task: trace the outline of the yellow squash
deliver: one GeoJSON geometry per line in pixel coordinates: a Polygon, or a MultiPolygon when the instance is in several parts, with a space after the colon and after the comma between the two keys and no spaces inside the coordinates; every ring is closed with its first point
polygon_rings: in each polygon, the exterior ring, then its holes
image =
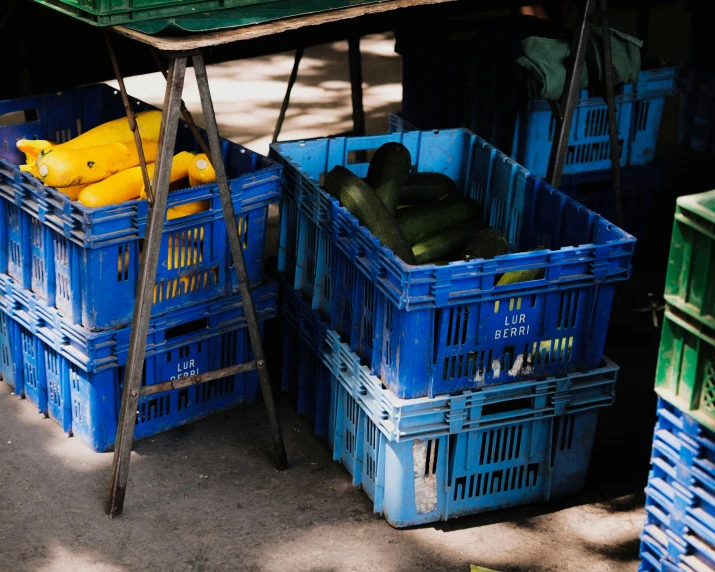
{"type": "Polygon", "coordinates": [[[167,211],[167,220],[171,220],[206,211],[209,207],[209,201],[207,200],[193,202],[188,204],[170,208],[167,211]]]}
{"type": "MultiPolygon", "coordinates": [[[[123,117],[98,126],[64,143],[59,144],[44,140],[30,140],[24,139],[17,141],[16,145],[19,150],[26,154],[27,164],[32,165],[37,158],[40,152],[53,148],[57,150],[73,150],[106,145],[113,143],[134,143],[134,138],[127,117],[123,117]]],[[[159,137],[161,118],[161,112],[157,110],[152,110],[139,113],[135,116],[142,140],[157,141],[159,137]]]]}
{"type": "MultiPolygon", "coordinates": [[[[58,190],[68,196],[73,201],[77,200],[79,193],[88,185],[79,185],[75,186],[60,188],[58,190]]],[[[19,167],[22,172],[26,172],[30,173],[39,179],[41,179],[36,165],[20,165],[19,167]]]]}
{"type": "MultiPolygon", "coordinates": [[[[115,174],[99,182],[87,186],[79,195],[79,201],[87,206],[96,207],[122,203],[123,202],[140,198],[144,190],[144,181],[140,166],[136,166],[115,174]]],[[[187,177],[188,164],[193,154],[186,152],[180,152],[172,159],[171,182],[187,177]]],[[[147,166],[149,177],[153,177],[155,164],[150,162],[147,166]]]]}
{"type": "Polygon", "coordinates": [[[35,164],[37,157],[41,152],[56,145],[55,143],[44,140],[33,140],[21,139],[16,142],[16,145],[19,150],[25,154],[26,158],[26,162],[29,167],[35,164]]]}
{"type": "MultiPolygon", "coordinates": [[[[194,156],[193,152],[182,151],[175,155],[172,160],[172,168],[170,178],[171,183],[178,181],[188,176],[188,168],[191,161],[194,156]]],[[[147,198],[146,191],[142,182],[139,198],[143,200],[147,198]]]]}
{"type": "Polygon", "coordinates": [[[34,165],[25,164],[27,165],[20,165],[19,167],[20,171],[25,172],[27,172],[33,175],[39,179],[40,178],[41,178],[38,171],[37,166],[33,164],[34,165]]]}
{"type": "Polygon", "coordinates": [[[191,187],[216,182],[216,174],[214,169],[206,155],[202,153],[195,156],[189,166],[188,174],[191,187]]]}
{"type": "MultiPolygon", "coordinates": [[[[57,145],[57,149],[80,149],[118,143],[134,144],[134,138],[127,117],[123,117],[98,126],[76,137],[65,143],[57,145]]],[[[152,110],[136,114],[136,120],[142,140],[155,141],[159,140],[159,135],[161,120],[161,112],[157,110],[152,110]]]]}
{"type": "MultiPolygon", "coordinates": [[[[82,149],[50,149],[39,156],[36,164],[41,178],[46,185],[54,187],[67,187],[98,182],[114,174],[139,165],[139,159],[137,150],[133,142],[129,144],[117,143],[82,149]]],[[[147,162],[153,162],[156,155],[157,146],[155,142],[145,141],[143,147],[147,162]]]]}
{"type": "Polygon", "coordinates": [[[56,189],[69,197],[71,201],[77,201],[80,193],[88,185],[79,185],[75,186],[67,187],[56,189]]]}

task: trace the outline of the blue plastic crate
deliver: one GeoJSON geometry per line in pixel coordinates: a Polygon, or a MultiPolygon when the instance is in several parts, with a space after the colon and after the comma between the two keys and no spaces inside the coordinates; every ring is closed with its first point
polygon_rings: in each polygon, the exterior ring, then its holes
{"type": "MultiPolygon", "coordinates": [[[[416,107],[408,104],[408,95],[414,96],[414,91],[423,89],[425,70],[416,68],[425,64],[425,58],[417,52],[414,57],[408,52],[403,58],[404,67],[414,73],[403,72],[403,103],[404,121],[420,128],[466,127],[501,145],[511,144],[511,157],[538,176],[546,176],[556,122],[547,100],[533,100],[525,103],[513,93],[497,95],[492,92],[496,80],[495,64],[489,57],[488,68],[476,64],[467,56],[463,71],[457,73],[458,78],[464,76],[461,82],[450,75],[448,80],[454,84],[451,89],[438,89],[431,97],[425,98],[428,104],[416,107]],[[434,108],[439,109],[440,101],[450,97],[454,89],[463,92],[464,109],[452,105],[447,125],[434,124],[434,108]]],[[[642,70],[638,82],[621,86],[616,95],[616,115],[621,166],[646,164],[653,160],[666,96],[675,95],[678,67],[642,70]]],[[[602,97],[596,96],[588,90],[582,90],[575,107],[563,174],[573,174],[606,169],[610,167],[610,142],[606,104],[602,97]]],[[[464,56],[453,51],[436,60],[438,68],[432,73],[443,74],[444,61],[464,56]]],[[[709,110],[711,95],[706,110],[697,114],[712,119],[709,110]]],[[[470,49],[477,54],[487,47],[470,49]]],[[[513,65],[510,60],[502,62],[505,67],[513,65]]]]}
{"type": "Polygon", "coordinates": [[[524,420],[533,418],[560,415],[612,404],[618,367],[605,357],[601,367],[587,373],[506,385],[490,386],[477,390],[430,398],[401,399],[394,396],[368,368],[361,365],[359,358],[320,318],[289,286],[285,284],[283,297],[284,341],[283,391],[289,393],[299,410],[320,426],[328,416],[328,397],[330,393],[330,376],[338,376],[365,408],[382,420],[380,427],[392,440],[398,441],[427,435],[435,436],[480,428],[501,423],[508,419],[524,420]],[[316,357],[323,365],[316,364],[316,357]]]}
{"type": "Polygon", "coordinates": [[[651,470],[646,491],[646,521],[642,537],[641,556],[642,560],[640,571],[681,570],[698,572],[715,568],[715,469],[715,434],[706,429],[672,405],[660,398],[658,405],[658,421],[654,434],[651,470]]]}
{"type": "MultiPolygon", "coordinates": [[[[27,381],[28,371],[43,381],[32,386],[26,382],[26,393],[39,408],[43,408],[62,428],[96,451],[109,451],[114,447],[131,326],[108,332],[93,332],[64,320],[56,309],[48,307],[31,292],[20,288],[6,275],[0,278],[1,298],[10,303],[9,318],[14,340],[21,346],[18,363],[27,381]]],[[[166,316],[152,318],[147,342],[143,385],[149,385],[250,361],[252,356],[240,297],[235,295],[215,302],[207,302],[176,311],[166,316]]],[[[189,387],[140,398],[134,438],[141,439],[254,399],[258,391],[258,378],[254,371],[189,387]]],[[[253,292],[261,330],[263,321],[276,315],[277,284],[264,285],[253,292]]]]}
{"type": "Polygon", "coordinates": [[[677,506],[677,493],[661,483],[649,484],[646,501],[646,521],[641,538],[641,564],[639,568],[640,572],[660,571],[670,571],[700,572],[715,569],[715,553],[711,537],[713,531],[700,521],[689,519],[684,522],[677,506]]]}
{"type": "Polygon", "coordinates": [[[285,249],[296,248],[296,267],[287,267],[288,256],[279,261],[279,271],[294,276],[293,285],[374,371],[393,392],[404,398],[431,396],[498,383],[517,381],[596,368],[601,362],[615,281],[628,278],[635,238],[532,175],[481,139],[463,129],[437,132],[413,132],[369,137],[331,138],[272,145],[272,155],[284,163],[283,193],[296,203],[298,238],[293,245],[287,235],[280,236],[285,249]],[[438,171],[450,176],[464,194],[480,201],[484,207],[484,223],[503,231],[519,252],[486,261],[456,262],[443,266],[410,266],[401,261],[334,199],[318,187],[322,176],[336,165],[344,165],[364,177],[368,164],[353,162],[358,151],[374,149],[389,141],[400,141],[412,152],[415,171],[438,171]],[[509,286],[495,286],[495,278],[503,272],[534,267],[545,269],[545,278],[509,286]],[[524,252],[541,244],[547,248],[536,252],[524,252]],[[313,282],[300,276],[314,273],[313,282]],[[314,261],[309,266],[299,261],[314,261]]]}
{"type": "MultiPolygon", "coordinates": [[[[616,97],[616,114],[621,166],[646,164],[653,161],[666,97],[675,94],[678,68],[663,68],[641,71],[638,84],[624,85],[621,94],[616,97]]],[[[595,97],[583,89],[580,98],[576,104],[564,167],[564,174],[573,174],[610,168],[610,141],[606,103],[601,97],[595,97]]],[[[546,176],[556,122],[550,107],[546,101],[530,101],[526,110],[518,113],[514,133],[511,155],[537,176],[546,176]]]]}
{"type": "MultiPolygon", "coordinates": [[[[63,141],[106,121],[123,116],[124,110],[120,95],[107,85],[96,85],[69,90],[61,93],[0,102],[0,114],[31,111],[38,119],[0,128],[0,271],[7,272],[23,285],[57,308],[73,323],[95,330],[115,328],[130,323],[133,313],[143,239],[146,232],[148,205],[146,201],[134,201],[98,208],[89,208],[44,185],[29,174],[20,172],[16,165],[24,162],[24,157],[15,147],[15,141],[23,137],[63,141]]],[[[167,222],[163,232],[152,312],[156,315],[238,291],[217,185],[211,184],[172,192],[168,201],[169,208],[201,200],[209,200],[210,210],[167,222]]],[[[260,284],[269,204],[278,202],[280,195],[280,166],[240,146],[224,140],[222,146],[250,281],[253,286],[260,284]]],[[[177,137],[176,151],[198,149],[189,129],[184,124],[177,137]]],[[[148,109],[148,105],[136,101],[137,110],[148,109]]]]}
{"type": "Polygon", "coordinates": [[[597,408],[612,404],[618,366],[607,360],[599,370],[570,377],[497,386],[450,396],[404,400],[397,398],[361,365],[358,357],[288,285],[284,286],[283,304],[284,328],[284,355],[293,356],[283,363],[284,386],[318,429],[319,419],[326,420],[326,405],[330,406],[327,437],[335,460],[342,462],[353,476],[353,484],[362,487],[374,503],[374,509],[396,528],[535,501],[577,492],[584,484],[596,424],[597,408]]]}
{"type": "Polygon", "coordinates": [[[342,462],[353,477],[353,484],[362,488],[374,503],[374,511],[383,515],[390,524],[399,528],[549,499],[578,492],[584,487],[599,410],[592,409],[565,416],[537,418],[524,421],[510,421],[483,429],[464,431],[448,435],[392,441],[380,429],[379,420],[361,405],[341,382],[335,381],[338,394],[334,443],[334,460],[342,462]]]}
{"type": "Polygon", "coordinates": [[[289,395],[298,412],[306,416],[311,423],[317,436],[327,437],[332,444],[332,436],[329,430],[331,423],[331,378],[335,363],[322,358],[327,330],[317,314],[310,310],[309,306],[298,297],[291,287],[285,284],[283,291],[281,312],[283,317],[282,362],[282,390],[289,395]]]}
{"type": "Polygon", "coordinates": [[[715,155],[715,74],[689,69],[683,69],[679,77],[680,95],[680,114],[678,128],[678,139],[680,144],[688,147],[697,152],[715,155]]]}

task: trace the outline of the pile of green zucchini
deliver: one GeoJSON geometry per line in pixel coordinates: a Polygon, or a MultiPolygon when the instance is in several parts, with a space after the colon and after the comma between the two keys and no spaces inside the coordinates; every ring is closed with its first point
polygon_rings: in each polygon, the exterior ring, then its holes
{"type": "MultiPolygon", "coordinates": [[[[455,182],[444,174],[428,172],[410,173],[411,157],[407,147],[392,141],[381,146],[373,155],[365,179],[361,179],[343,166],[336,166],[325,176],[324,189],[344,206],[386,246],[404,261],[410,265],[441,264],[459,260],[489,259],[509,253],[509,244],[504,234],[497,230],[482,227],[482,206],[476,201],[459,195],[455,182]]],[[[504,273],[497,284],[506,284],[539,278],[542,274],[541,269],[504,273]]]]}

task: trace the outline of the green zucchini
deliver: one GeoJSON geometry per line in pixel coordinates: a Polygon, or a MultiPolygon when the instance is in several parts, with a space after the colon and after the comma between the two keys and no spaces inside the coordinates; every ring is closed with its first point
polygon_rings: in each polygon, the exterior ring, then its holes
{"type": "Polygon", "coordinates": [[[352,180],[355,175],[345,167],[338,165],[332,169],[329,173],[326,174],[323,187],[331,196],[339,200],[342,186],[352,180]]]}
{"type": "Polygon", "coordinates": [[[470,199],[461,197],[445,199],[440,201],[412,206],[398,210],[395,217],[409,244],[413,245],[445,228],[464,221],[476,221],[480,219],[481,209],[479,203],[470,199]]]}
{"type": "Polygon", "coordinates": [[[403,186],[409,174],[411,165],[411,156],[408,149],[400,143],[391,142],[383,145],[377,149],[370,162],[366,178],[367,183],[373,188],[390,213],[394,213],[398,205],[403,186]]]}
{"type": "Polygon", "coordinates": [[[486,259],[487,260],[499,255],[504,255],[509,253],[509,247],[508,242],[504,234],[497,230],[491,229],[482,229],[477,232],[469,242],[462,253],[464,260],[486,259]]]}
{"type": "Polygon", "coordinates": [[[440,200],[446,197],[458,196],[456,183],[449,177],[440,173],[426,172],[410,174],[402,188],[400,199],[400,205],[411,205],[440,200]]]}
{"type": "Polygon", "coordinates": [[[445,257],[454,251],[461,249],[474,233],[476,224],[471,221],[466,221],[446,227],[434,234],[416,243],[412,248],[417,264],[424,264],[436,261],[444,261],[445,257]]]}
{"type": "Polygon", "coordinates": [[[332,172],[338,169],[335,178],[339,180],[340,190],[340,202],[365,226],[378,238],[383,245],[389,248],[406,263],[415,265],[415,259],[409,245],[391,213],[387,209],[371,187],[361,179],[346,169],[336,167],[332,172]]]}
{"type": "MultiPolygon", "coordinates": [[[[497,286],[513,284],[528,281],[540,279],[544,278],[544,268],[531,268],[533,269],[528,269],[504,273],[496,283],[497,286]]],[[[546,248],[542,245],[527,251],[532,252],[543,250],[546,248]]]]}

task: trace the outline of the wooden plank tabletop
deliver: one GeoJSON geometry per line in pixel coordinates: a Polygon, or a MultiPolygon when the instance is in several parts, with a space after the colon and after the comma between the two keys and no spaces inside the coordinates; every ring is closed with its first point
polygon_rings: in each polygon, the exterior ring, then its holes
{"type": "Polygon", "coordinates": [[[173,52],[182,52],[223,45],[235,42],[250,40],[319,25],[331,23],[363,16],[384,13],[403,8],[455,2],[459,0],[385,0],[377,3],[323,12],[279,20],[271,22],[203,33],[192,34],[183,36],[166,36],[145,34],[122,26],[116,26],[111,29],[121,35],[150,46],[160,51],[173,52]]]}

